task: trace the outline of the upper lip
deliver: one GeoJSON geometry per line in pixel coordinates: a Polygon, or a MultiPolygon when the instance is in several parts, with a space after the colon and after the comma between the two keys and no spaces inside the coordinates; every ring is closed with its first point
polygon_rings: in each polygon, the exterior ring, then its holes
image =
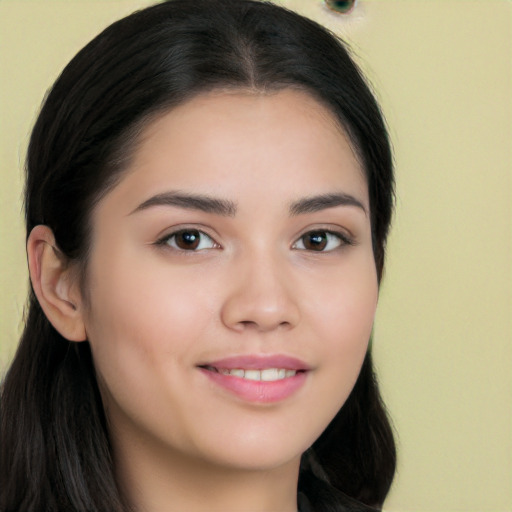
{"type": "Polygon", "coordinates": [[[311,370],[309,365],[297,358],[285,355],[261,355],[245,355],[233,356],[207,362],[198,366],[205,367],[213,367],[219,369],[249,369],[260,370],[268,368],[275,368],[299,371],[300,370],[311,370]]]}

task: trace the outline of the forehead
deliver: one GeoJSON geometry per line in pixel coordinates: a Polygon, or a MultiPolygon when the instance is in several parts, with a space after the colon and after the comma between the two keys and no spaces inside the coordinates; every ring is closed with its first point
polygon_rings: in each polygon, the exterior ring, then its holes
{"type": "Polygon", "coordinates": [[[122,193],[129,202],[134,203],[143,195],[157,194],[169,188],[225,196],[235,200],[246,191],[269,197],[274,189],[291,196],[303,196],[305,192],[328,193],[332,187],[342,188],[344,192],[358,194],[366,202],[367,190],[364,174],[347,136],[335,117],[327,108],[303,90],[285,89],[271,94],[246,91],[217,91],[197,96],[165,113],[148,124],[142,132],[131,162],[124,177],[114,190],[114,195],[122,193]]]}
{"type": "MultiPolygon", "coordinates": [[[[324,136],[326,144],[335,142],[335,146],[342,146],[358,158],[350,144],[347,134],[336,116],[326,106],[304,90],[293,88],[289,88],[276,91],[264,92],[240,89],[227,90],[223,89],[197,95],[184,103],[163,114],[148,125],[142,133],[139,142],[139,147],[153,143],[157,144],[162,138],[177,137],[192,129],[196,134],[192,139],[198,144],[205,145],[208,141],[221,142],[229,145],[230,140],[222,139],[225,132],[234,145],[239,141],[234,133],[228,133],[230,128],[244,128],[237,133],[241,137],[252,137],[254,147],[265,141],[263,135],[281,130],[280,141],[286,137],[290,140],[294,139],[298,143],[305,137],[310,140],[315,131],[319,139],[324,136]],[[208,140],[200,140],[203,134],[208,134],[208,140]],[[286,127],[286,132],[281,131],[286,127]]],[[[138,155],[140,163],[145,154],[142,150],[138,155]]]]}

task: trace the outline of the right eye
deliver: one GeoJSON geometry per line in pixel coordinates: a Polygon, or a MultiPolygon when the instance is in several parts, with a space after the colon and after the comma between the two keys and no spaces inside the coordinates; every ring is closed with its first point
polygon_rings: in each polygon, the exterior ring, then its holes
{"type": "Polygon", "coordinates": [[[158,241],[158,245],[167,245],[177,250],[186,251],[197,251],[219,247],[218,244],[208,235],[201,231],[193,229],[183,229],[178,231],[165,236],[165,237],[158,241]]]}

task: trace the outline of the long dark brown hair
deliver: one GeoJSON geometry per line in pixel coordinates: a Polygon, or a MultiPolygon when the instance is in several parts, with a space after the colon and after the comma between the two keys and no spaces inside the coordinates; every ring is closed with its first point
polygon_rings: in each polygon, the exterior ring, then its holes
{"type": "MultiPolygon", "coordinates": [[[[262,92],[292,87],[307,91],[330,110],[344,128],[362,164],[369,190],[373,250],[379,281],[382,275],[386,240],[393,208],[393,174],[390,144],[380,109],[342,41],[314,22],[270,3],[247,0],[173,0],[139,11],[109,26],[71,60],[48,94],[34,128],[28,149],[25,204],[27,236],[38,223],[51,227],[61,252],[86,270],[91,231],[90,218],[95,205],[119,180],[134,150],[141,128],[155,117],[197,94],[219,88],[246,89],[262,92]]],[[[65,511],[126,512],[130,508],[119,491],[114,476],[109,434],[88,343],[72,343],[62,337],[49,323],[31,289],[25,320],[25,327],[17,353],[2,385],[0,408],[0,512],[42,512],[65,511]]],[[[299,501],[307,500],[314,511],[374,510],[381,508],[394,476],[396,457],[393,434],[379,393],[369,349],[356,384],[346,403],[313,446],[303,455],[299,480],[299,501]]]]}

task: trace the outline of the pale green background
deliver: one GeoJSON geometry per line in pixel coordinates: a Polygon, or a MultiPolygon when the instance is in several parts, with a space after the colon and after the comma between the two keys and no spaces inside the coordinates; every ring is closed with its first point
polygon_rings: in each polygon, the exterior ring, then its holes
{"type": "MultiPolygon", "coordinates": [[[[321,0],[281,0],[283,4],[315,18],[346,37],[371,78],[388,119],[396,154],[398,189],[397,213],[389,248],[389,261],[376,323],[375,354],[383,391],[398,432],[400,461],[398,474],[385,510],[389,512],[508,512],[512,511],[512,276],[511,175],[512,153],[512,4],[505,0],[361,0],[351,15],[339,18],[325,11],[321,0]]],[[[5,367],[15,348],[19,332],[27,282],[21,213],[22,166],[28,135],[44,92],[74,53],[107,24],[148,2],[142,0],[0,0],[0,365],[5,367]]]]}

